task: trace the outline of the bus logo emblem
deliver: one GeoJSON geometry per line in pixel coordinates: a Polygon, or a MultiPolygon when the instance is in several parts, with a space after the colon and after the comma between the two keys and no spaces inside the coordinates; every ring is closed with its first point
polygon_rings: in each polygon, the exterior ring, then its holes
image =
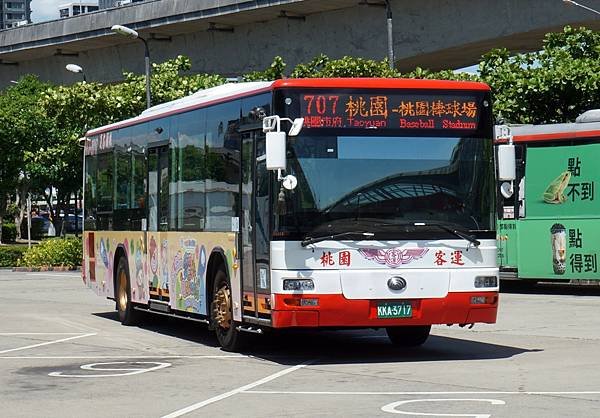
{"type": "Polygon", "coordinates": [[[389,289],[398,291],[403,289],[406,288],[407,284],[406,280],[403,278],[399,276],[393,276],[387,281],[387,285],[389,289]]]}
{"type": "Polygon", "coordinates": [[[385,265],[392,268],[395,268],[399,266],[408,264],[415,260],[421,259],[430,250],[427,248],[408,248],[410,249],[393,248],[385,250],[381,249],[370,249],[362,248],[357,251],[366,259],[374,261],[381,265],[385,265]]]}

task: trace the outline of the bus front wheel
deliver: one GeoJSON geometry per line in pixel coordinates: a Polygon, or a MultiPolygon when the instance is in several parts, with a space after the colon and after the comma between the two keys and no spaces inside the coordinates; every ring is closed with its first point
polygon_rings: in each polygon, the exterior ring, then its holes
{"type": "Polygon", "coordinates": [[[393,344],[402,347],[413,347],[422,345],[426,341],[430,334],[431,326],[400,326],[398,327],[390,327],[386,328],[387,335],[393,344]]]}
{"type": "Polygon", "coordinates": [[[230,283],[225,272],[220,268],[215,275],[213,293],[213,297],[211,305],[211,321],[215,329],[217,339],[221,347],[226,351],[238,351],[243,345],[245,336],[239,331],[233,318],[233,303],[230,283]]]}
{"type": "Polygon", "coordinates": [[[125,257],[120,257],[117,268],[116,285],[116,293],[115,297],[116,301],[116,305],[120,322],[124,325],[135,325],[137,322],[137,313],[134,309],[131,299],[131,290],[129,272],[127,261],[125,257]]]}

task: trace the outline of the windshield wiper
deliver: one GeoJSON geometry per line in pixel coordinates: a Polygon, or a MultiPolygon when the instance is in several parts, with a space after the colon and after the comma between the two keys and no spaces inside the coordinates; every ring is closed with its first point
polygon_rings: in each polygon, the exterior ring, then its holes
{"type": "MultiPolygon", "coordinates": [[[[373,223],[373,227],[399,227],[403,226],[426,227],[436,227],[450,233],[471,243],[474,247],[478,247],[480,245],[480,241],[473,235],[469,234],[469,232],[458,228],[440,223],[432,222],[408,222],[392,223],[379,222],[373,223]]],[[[376,233],[364,231],[348,231],[339,233],[327,235],[311,237],[307,236],[301,241],[301,245],[305,247],[308,245],[331,239],[333,240],[350,235],[361,235],[367,237],[373,237],[376,233]]],[[[365,219],[361,219],[363,222],[365,219]]]]}
{"type": "Polygon", "coordinates": [[[330,235],[326,235],[314,237],[305,237],[301,242],[301,246],[304,247],[308,245],[313,244],[327,240],[334,240],[345,236],[352,235],[360,235],[366,237],[373,237],[375,234],[371,232],[361,231],[347,231],[330,235]]]}
{"type": "Polygon", "coordinates": [[[480,246],[480,241],[476,239],[474,235],[470,235],[468,232],[452,227],[439,223],[431,222],[433,223],[418,222],[414,222],[413,225],[416,226],[432,226],[437,227],[458,237],[464,239],[468,241],[476,247],[480,246]]]}

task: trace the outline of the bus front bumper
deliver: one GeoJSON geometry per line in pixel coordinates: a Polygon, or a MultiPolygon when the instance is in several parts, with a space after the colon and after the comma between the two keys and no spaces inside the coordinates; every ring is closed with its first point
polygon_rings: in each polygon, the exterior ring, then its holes
{"type": "Polygon", "coordinates": [[[272,327],[277,328],[302,327],[383,327],[409,325],[496,323],[498,300],[498,292],[462,292],[448,293],[446,297],[440,298],[418,299],[409,300],[412,307],[412,313],[410,317],[388,319],[378,318],[378,305],[387,302],[400,302],[400,300],[350,300],[339,294],[312,294],[308,295],[278,294],[273,294],[272,327]]]}

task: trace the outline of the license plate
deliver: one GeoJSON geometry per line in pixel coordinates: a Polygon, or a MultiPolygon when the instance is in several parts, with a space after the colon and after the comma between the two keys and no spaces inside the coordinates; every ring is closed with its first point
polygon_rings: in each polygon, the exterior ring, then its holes
{"type": "Polygon", "coordinates": [[[412,317],[412,303],[404,301],[406,302],[382,302],[377,305],[377,318],[408,318],[412,317]]]}

